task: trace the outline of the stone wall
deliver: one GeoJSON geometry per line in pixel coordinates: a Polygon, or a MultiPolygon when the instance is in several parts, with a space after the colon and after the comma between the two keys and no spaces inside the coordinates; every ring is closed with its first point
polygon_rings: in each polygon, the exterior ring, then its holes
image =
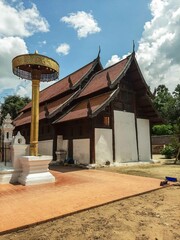
{"type": "Polygon", "coordinates": [[[152,154],[160,154],[160,151],[163,149],[164,145],[167,145],[171,143],[171,139],[174,137],[171,135],[163,135],[159,136],[153,136],[151,137],[152,141],[152,154]]]}

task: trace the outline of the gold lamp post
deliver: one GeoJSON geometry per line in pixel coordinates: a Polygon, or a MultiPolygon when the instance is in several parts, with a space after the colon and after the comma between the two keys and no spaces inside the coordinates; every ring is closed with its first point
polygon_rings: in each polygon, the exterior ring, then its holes
{"type": "Polygon", "coordinates": [[[32,82],[32,98],[31,119],[30,144],[30,155],[33,156],[37,156],[38,154],[38,143],[39,121],[39,90],[40,82],[47,82],[58,79],[59,73],[59,65],[57,62],[50,58],[46,56],[40,55],[37,51],[33,54],[28,54],[20,55],[16,57],[12,60],[12,63],[13,73],[19,77],[24,79],[31,80],[32,82]]]}

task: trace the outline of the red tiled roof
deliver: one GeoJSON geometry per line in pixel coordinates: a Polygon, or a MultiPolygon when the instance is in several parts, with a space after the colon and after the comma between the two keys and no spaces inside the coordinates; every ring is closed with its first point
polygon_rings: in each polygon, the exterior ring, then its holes
{"type": "Polygon", "coordinates": [[[13,122],[14,125],[17,126],[23,125],[31,122],[31,114],[29,111],[25,113],[21,113],[13,122]]]}
{"type": "Polygon", "coordinates": [[[109,73],[109,76],[112,84],[118,77],[119,77],[125,68],[126,65],[129,59],[128,57],[126,58],[114,65],[99,72],[93,76],[93,77],[87,86],[84,88],[79,96],[79,97],[86,96],[92,93],[107,87],[108,85],[107,77],[107,73],[109,73]]]}
{"type": "Polygon", "coordinates": [[[73,108],[64,116],[54,123],[58,123],[73,120],[81,118],[84,118],[88,116],[88,110],[87,105],[89,101],[91,107],[92,113],[94,112],[102,106],[110,97],[112,93],[112,91],[107,93],[106,93],[90,99],[87,99],[83,101],[78,104],[73,108]]]}
{"type": "MultiPolygon", "coordinates": [[[[62,106],[73,94],[74,93],[72,93],[68,95],[55,101],[52,101],[54,102],[48,104],[47,107],[49,114],[51,114],[56,110],[62,106]]],[[[16,125],[14,126],[18,126],[30,123],[31,121],[31,110],[28,111],[24,113],[19,115],[20,116],[16,118],[13,123],[16,125]]],[[[41,120],[45,118],[45,116],[44,105],[42,105],[41,107],[40,105],[39,114],[39,120],[41,120]]]]}
{"type": "MultiPolygon", "coordinates": [[[[40,103],[48,100],[70,89],[68,80],[70,76],[70,78],[73,85],[73,86],[79,82],[80,82],[83,77],[91,70],[95,62],[95,60],[90,63],[86,65],[80,69],[71,74],[66,77],[45,89],[40,92],[40,99],[39,101],[40,103]]],[[[21,111],[23,111],[29,108],[31,108],[31,102],[25,106],[21,111]]]]}

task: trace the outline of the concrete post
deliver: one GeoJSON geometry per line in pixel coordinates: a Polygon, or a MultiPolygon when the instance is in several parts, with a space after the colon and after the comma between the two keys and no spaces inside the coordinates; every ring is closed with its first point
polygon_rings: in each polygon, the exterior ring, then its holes
{"type": "Polygon", "coordinates": [[[14,138],[10,147],[11,149],[11,153],[12,165],[14,169],[13,178],[12,176],[11,182],[18,182],[18,178],[20,174],[22,171],[22,166],[19,159],[21,157],[27,155],[29,148],[30,147],[26,144],[25,143],[25,139],[21,134],[19,131],[16,136],[14,138]]]}

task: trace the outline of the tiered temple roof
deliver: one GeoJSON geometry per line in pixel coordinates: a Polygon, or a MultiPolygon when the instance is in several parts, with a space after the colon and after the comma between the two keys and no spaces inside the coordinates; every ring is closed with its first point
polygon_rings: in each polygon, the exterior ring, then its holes
{"type": "MultiPolygon", "coordinates": [[[[95,116],[109,104],[117,95],[124,84],[120,84],[128,79],[132,85],[133,90],[137,96],[136,102],[141,117],[148,118],[153,123],[161,122],[161,119],[152,104],[152,95],[142,75],[135,57],[134,52],[132,54],[110,67],[103,69],[100,61],[99,56],[93,61],[78,70],[40,92],[40,120],[46,119],[52,119],[52,123],[55,124],[82,118],[91,118],[95,116]]],[[[31,101],[21,111],[19,116],[14,121],[15,126],[19,126],[31,123],[31,101]]]]}

